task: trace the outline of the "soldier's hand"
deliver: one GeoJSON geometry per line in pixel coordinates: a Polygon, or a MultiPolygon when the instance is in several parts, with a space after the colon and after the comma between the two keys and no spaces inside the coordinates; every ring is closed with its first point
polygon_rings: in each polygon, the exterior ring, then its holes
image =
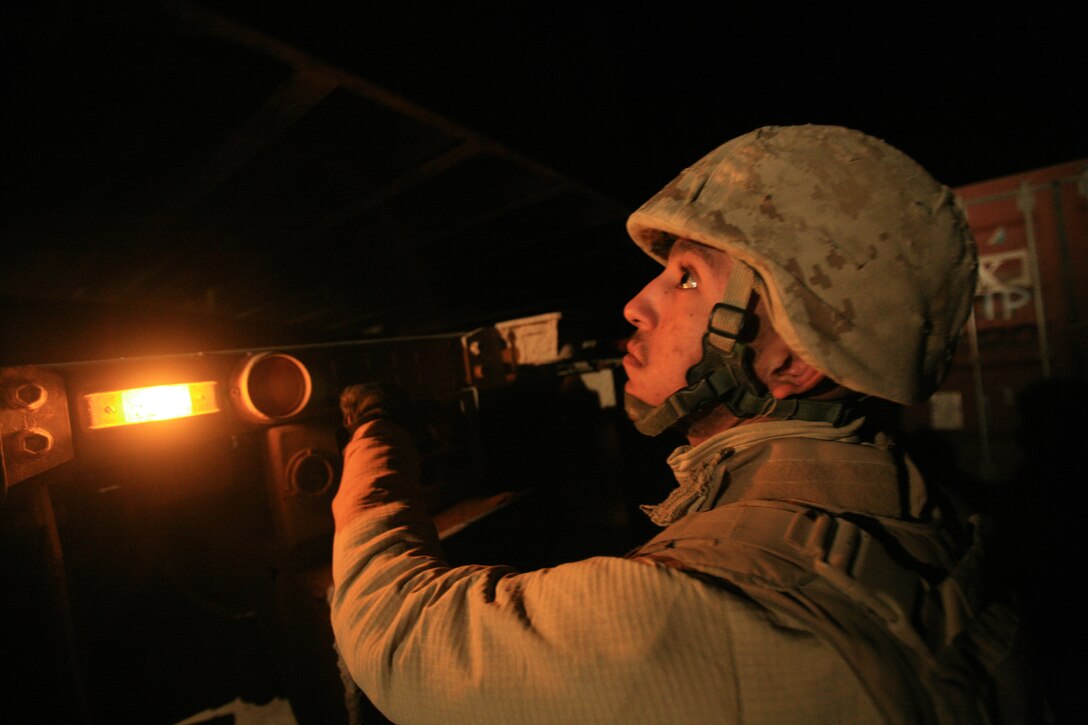
{"type": "Polygon", "coordinates": [[[338,530],[357,517],[371,514],[375,508],[394,500],[400,501],[410,508],[419,510],[422,517],[426,518],[426,504],[420,482],[421,457],[413,435],[408,428],[414,424],[412,401],[395,386],[369,383],[348,386],[342,390],[339,403],[344,426],[347,430],[349,439],[344,447],[344,466],[340,486],[332,503],[332,509],[338,530]]]}
{"type": "Polygon", "coordinates": [[[409,404],[405,395],[395,386],[383,383],[365,383],[348,386],[341,391],[339,402],[343,424],[350,435],[364,423],[381,418],[385,418],[406,427],[409,422],[409,404]]]}

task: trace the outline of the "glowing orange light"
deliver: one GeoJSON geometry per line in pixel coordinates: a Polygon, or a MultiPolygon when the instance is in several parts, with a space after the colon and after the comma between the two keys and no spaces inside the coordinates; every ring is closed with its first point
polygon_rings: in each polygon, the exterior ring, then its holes
{"type": "Polygon", "coordinates": [[[83,396],[88,429],[96,429],[144,423],[194,416],[218,412],[215,393],[216,384],[213,380],[204,382],[163,385],[89,394],[83,396]]]}

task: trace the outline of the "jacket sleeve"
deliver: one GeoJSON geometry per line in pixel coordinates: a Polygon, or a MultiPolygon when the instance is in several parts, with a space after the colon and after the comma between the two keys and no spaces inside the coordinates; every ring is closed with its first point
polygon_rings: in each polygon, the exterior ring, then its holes
{"type": "MultiPolygon", "coordinates": [[[[842,679],[833,660],[805,658],[803,649],[823,647],[806,634],[767,621],[764,613],[742,598],[673,569],[652,563],[604,556],[522,574],[505,567],[449,567],[442,561],[434,527],[424,512],[411,445],[403,431],[381,419],[359,429],[346,449],[343,481],[333,505],[336,524],[333,559],[332,623],[338,647],[350,674],[377,707],[395,723],[521,722],[730,722],[740,717],[740,704],[749,693],[773,705],[783,688],[815,693],[842,679]],[[766,678],[766,671],[795,675],[766,678]],[[740,677],[746,671],[762,673],[758,678],[740,677]]],[[[775,711],[772,717],[753,721],[799,722],[813,713],[775,711]]],[[[839,712],[849,696],[835,703],[839,712]]]]}
{"type": "Polygon", "coordinates": [[[660,645],[669,618],[661,616],[667,589],[655,599],[649,576],[655,567],[614,558],[601,558],[520,575],[507,567],[448,567],[441,558],[435,528],[424,511],[416,459],[408,435],[386,420],[377,420],[358,429],[346,449],[343,479],[333,507],[336,524],[333,558],[332,623],[338,647],[350,673],[374,704],[395,722],[458,722],[611,721],[622,715],[625,703],[640,693],[639,678],[648,679],[647,659],[660,645]]]}

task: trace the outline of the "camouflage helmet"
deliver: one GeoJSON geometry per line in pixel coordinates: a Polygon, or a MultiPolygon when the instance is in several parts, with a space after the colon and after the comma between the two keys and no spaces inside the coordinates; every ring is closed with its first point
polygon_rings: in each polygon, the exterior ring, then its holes
{"type": "Polygon", "coordinates": [[[858,392],[908,404],[924,401],[943,381],[972,303],[977,273],[977,251],[962,210],[952,193],[906,155],[879,139],[839,126],[763,127],[724,144],[687,169],[628,218],[628,232],[643,250],[664,264],[658,242],[663,235],[695,241],[724,251],[753,268],[761,279],[772,325],[795,352],[835,381],[858,392]]]}

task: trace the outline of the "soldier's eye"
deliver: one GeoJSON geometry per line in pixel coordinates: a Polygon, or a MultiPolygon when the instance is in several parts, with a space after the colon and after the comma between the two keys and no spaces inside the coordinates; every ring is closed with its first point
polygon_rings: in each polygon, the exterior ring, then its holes
{"type": "Polygon", "coordinates": [[[689,270],[682,270],[681,278],[677,286],[682,289],[694,289],[698,287],[698,282],[694,275],[689,270]]]}

